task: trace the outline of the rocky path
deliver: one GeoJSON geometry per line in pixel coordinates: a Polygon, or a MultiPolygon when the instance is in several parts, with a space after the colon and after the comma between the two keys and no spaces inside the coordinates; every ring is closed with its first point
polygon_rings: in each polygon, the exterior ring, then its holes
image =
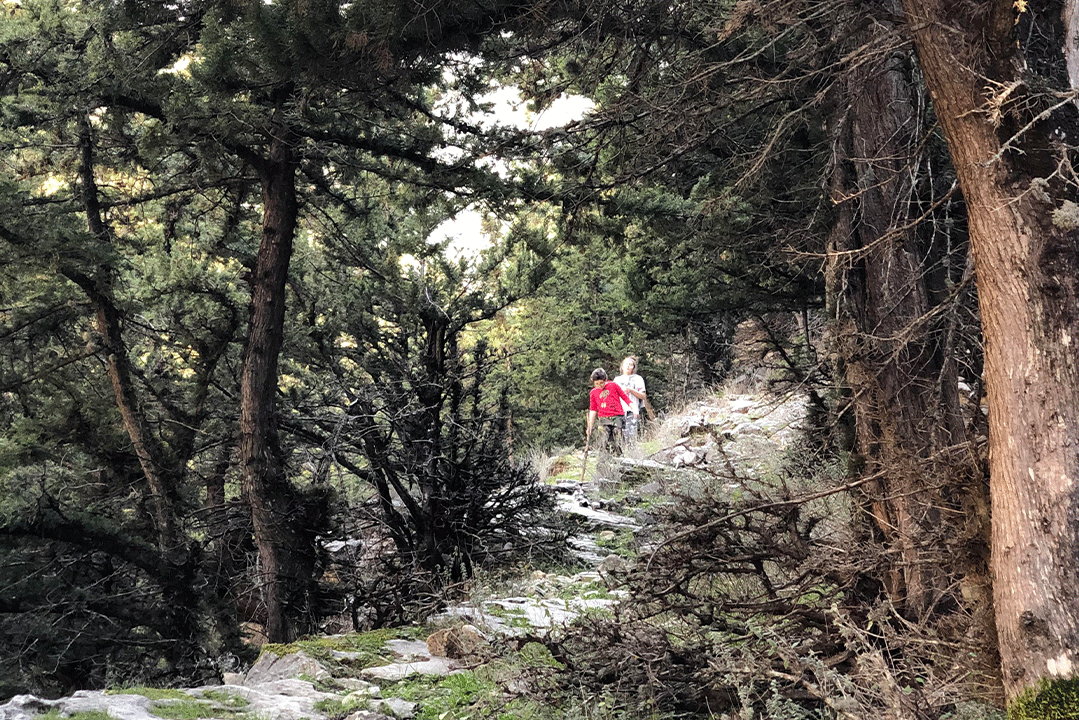
{"type": "Polygon", "coordinates": [[[727,395],[696,403],[652,428],[648,441],[628,450],[624,458],[594,457],[584,481],[580,480],[581,454],[565,458],[563,466],[573,470],[549,480],[558,493],[562,510],[578,519],[581,532],[571,543],[579,557],[596,569],[567,576],[536,572],[522,580],[520,594],[478,599],[450,608],[437,621],[445,627],[423,640],[406,636],[378,638],[376,652],[358,648],[357,636],[335,636],[287,647],[267,646],[256,664],[244,673],[227,673],[220,685],[168,691],[134,689],[129,692],[82,691],[54,701],[23,694],[0,706],[0,720],[32,720],[46,713],[50,718],[71,717],[77,720],[194,720],[198,718],[237,720],[406,720],[423,714],[417,701],[396,697],[392,689],[404,680],[421,676],[443,678],[469,672],[492,657],[492,640],[505,636],[557,631],[583,612],[606,608],[619,600],[605,577],[633,560],[628,553],[616,553],[609,547],[620,537],[632,536],[646,526],[655,505],[663,502],[670,489],[699,471],[746,475],[765,471],[776,460],[776,445],[788,442],[804,415],[804,406],[796,397],[765,402],[753,396],[727,395]],[[621,497],[611,500],[612,487],[621,497]]]}

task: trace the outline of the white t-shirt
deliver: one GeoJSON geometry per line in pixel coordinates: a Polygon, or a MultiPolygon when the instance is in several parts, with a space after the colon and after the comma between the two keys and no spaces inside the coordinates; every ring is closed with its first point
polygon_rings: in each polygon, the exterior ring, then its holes
{"type": "Polygon", "coordinates": [[[614,378],[614,382],[624,389],[632,402],[628,405],[622,400],[623,411],[639,414],[641,399],[627,390],[632,389],[642,393],[646,392],[645,384],[643,378],[639,375],[635,374],[629,375],[622,374],[614,378]]]}

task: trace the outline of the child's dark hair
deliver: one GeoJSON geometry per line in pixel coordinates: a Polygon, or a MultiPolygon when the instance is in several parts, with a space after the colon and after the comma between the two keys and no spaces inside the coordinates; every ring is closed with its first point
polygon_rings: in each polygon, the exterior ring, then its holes
{"type": "Polygon", "coordinates": [[[593,370],[591,374],[591,379],[593,382],[601,380],[607,381],[608,377],[603,368],[598,368],[593,370]]]}

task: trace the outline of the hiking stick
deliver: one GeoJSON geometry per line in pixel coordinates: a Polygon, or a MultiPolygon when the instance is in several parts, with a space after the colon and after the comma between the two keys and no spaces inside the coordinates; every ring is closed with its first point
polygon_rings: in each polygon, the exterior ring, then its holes
{"type": "Polygon", "coordinates": [[[647,397],[640,399],[646,409],[650,421],[655,421],[655,414],[649,401],[647,397]]]}
{"type": "Polygon", "coordinates": [[[586,434],[586,443],[583,456],[581,482],[582,483],[584,482],[587,465],[587,461],[589,448],[591,431],[589,430],[586,434]]]}

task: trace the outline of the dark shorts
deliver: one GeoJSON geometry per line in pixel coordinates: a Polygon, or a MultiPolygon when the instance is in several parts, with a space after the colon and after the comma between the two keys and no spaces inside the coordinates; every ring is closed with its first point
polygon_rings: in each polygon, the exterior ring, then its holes
{"type": "Polygon", "coordinates": [[[620,454],[621,448],[623,421],[625,416],[613,416],[611,417],[601,417],[597,418],[601,427],[603,427],[605,432],[601,436],[602,444],[605,448],[608,444],[615,453],[620,454]]]}

